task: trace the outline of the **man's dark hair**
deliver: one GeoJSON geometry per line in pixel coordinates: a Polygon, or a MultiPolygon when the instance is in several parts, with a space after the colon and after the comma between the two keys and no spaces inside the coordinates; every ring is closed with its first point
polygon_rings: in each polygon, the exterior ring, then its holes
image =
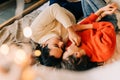
{"type": "Polygon", "coordinates": [[[41,51],[41,55],[37,57],[35,57],[37,61],[38,60],[40,63],[41,64],[47,66],[51,66],[49,67],[54,66],[54,67],[57,66],[59,63],[60,65],[61,59],[62,58],[55,58],[54,56],[50,56],[49,54],[50,50],[48,47],[48,45],[44,46],[44,47],[39,44],[38,44],[36,48],[36,50],[40,50],[41,51]]]}
{"type": "Polygon", "coordinates": [[[81,56],[80,58],[76,58],[76,57],[72,55],[68,57],[68,60],[63,60],[61,64],[64,69],[72,70],[77,71],[82,71],[90,69],[98,66],[97,62],[91,62],[89,57],[86,55],[81,56]]]}

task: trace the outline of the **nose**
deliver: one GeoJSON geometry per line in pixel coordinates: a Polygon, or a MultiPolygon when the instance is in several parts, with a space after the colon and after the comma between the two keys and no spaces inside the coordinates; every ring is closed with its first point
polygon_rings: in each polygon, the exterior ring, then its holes
{"type": "Polygon", "coordinates": [[[59,42],[59,47],[62,48],[63,48],[64,44],[63,42],[59,42]]]}

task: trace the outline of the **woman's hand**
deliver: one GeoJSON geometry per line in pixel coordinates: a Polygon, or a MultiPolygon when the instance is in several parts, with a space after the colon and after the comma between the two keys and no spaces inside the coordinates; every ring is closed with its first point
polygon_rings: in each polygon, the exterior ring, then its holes
{"type": "Polygon", "coordinates": [[[118,7],[116,3],[112,3],[110,4],[109,4],[101,8],[97,11],[94,13],[98,16],[99,16],[97,20],[95,21],[99,21],[100,20],[107,15],[112,15],[112,14],[116,12],[114,11],[116,11],[118,7]]]}
{"type": "Polygon", "coordinates": [[[109,4],[106,6],[100,9],[102,12],[101,16],[103,17],[107,15],[112,15],[112,14],[116,12],[114,11],[116,11],[118,7],[116,3],[112,3],[110,4],[109,4]]]}
{"type": "Polygon", "coordinates": [[[79,46],[81,41],[81,37],[77,35],[73,28],[71,27],[70,27],[66,30],[68,30],[69,38],[71,42],[77,46],[79,46]]]}

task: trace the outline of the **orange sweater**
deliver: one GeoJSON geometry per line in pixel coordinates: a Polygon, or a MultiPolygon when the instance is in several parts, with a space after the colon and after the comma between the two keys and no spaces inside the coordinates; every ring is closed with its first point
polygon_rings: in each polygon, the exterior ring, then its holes
{"type": "MultiPolygon", "coordinates": [[[[111,24],[113,23],[107,22],[95,22],[95,21],[98,17],[97,15],[93,14],[90,15],[90,16],[85,19],[85,20],[80,23],[81,24],[91,24],[89,23],[93,24],[93,29],[89,29],[82,31],[77,32],[77,34],[81,36],[81,44],[80,48],[84,49],[86,53],[87,56],[89,56],[92,62],[103,62],[109,59],[113,54],[115,49],[116,43],[116,36],[114,28],[115,27],[111,24]]],[[[71,43],[72,42],[68,41],[67,45],[68,47],[71,43]]]]}

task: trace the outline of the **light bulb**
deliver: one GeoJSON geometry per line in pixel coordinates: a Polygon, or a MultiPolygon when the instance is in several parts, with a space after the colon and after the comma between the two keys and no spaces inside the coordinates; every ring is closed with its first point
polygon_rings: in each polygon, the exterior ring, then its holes
{"type": "Polygon", "coordinates": [[[15,56],[14,61],[19,64],[23,63],[26,59],[27,57],[26,53],[21,49],[18,49],[15,54],[15,56]]]}
{"type": "Polygon", "coordinates": [[[9,50],[9,46],[7,44],[3,44],[0,48],[0,53],[6,55],[8,54],[9,50]]]}
{"type": "Polygon", "coordinates": [[[36,56],[40,56],[41,55],[41,51],[39,50],[35,50],[34,55],[36,56]]]}
{"type": "Polygon", "coordinates": [[[31,37],[32,33],[32,31],[30,27],[25,27],[23,30],[23,32],[24,36],[28,38],[31,37]]]}

